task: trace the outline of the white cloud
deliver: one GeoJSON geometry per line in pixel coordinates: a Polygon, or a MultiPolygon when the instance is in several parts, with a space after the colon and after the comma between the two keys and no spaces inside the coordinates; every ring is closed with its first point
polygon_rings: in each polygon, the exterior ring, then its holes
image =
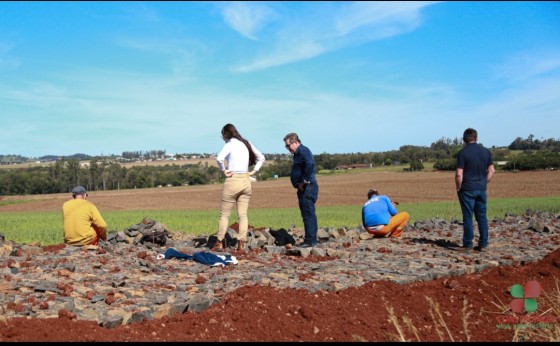
{"type": "Polygon", "coordinates": [[[266,54],[263,58],[258,58],[252,63],[245,65],[239,66],[233,69],[236,72],[249,72],[287,64],[296,61],[308,59],[319,55],[326,51],[325,49],[320,43],[303,40],[299,42],[292,42],[290,49],[279,49],[275,51],[275,54],[266,54]]]}
{"type": "Polygon", "coordinates": [[[228,2],[222,9],[222,14],[226,23],[236,31],[245,37],[253,40],[257,40],[256,33],[269,21],[275,18],[276,14],[274,10],[267,6],[256,2],[228,2]]]}
{"type": "Polygon", "coordinates": [[[207,48],[197,42],[192,40],[168,38],[150,38],[146,37],[140,38],[124,37],[120,37],[115,39],[116,44],[122,47],[138,51],[149,54],[157,54],[166,56],[169,59],[160,59],[161,63],[167,66],[175,75],[192,76],[201,58],[200,57],[205,55],[207,48]]]}
{"type": "Polygon", "coordinates": [[[500,66],[495,69],[498,77],[514,82],[522,81],[545,75],[551,73],[556,73],[560,72],[560,52],[538,52],[523,52],[509,58],[509,60],[504,65],[500,66]]]}
{"type": "Polygon", "coordinates": [[[420,10],[435,2],[353,2],[348,5],[345,1],[330,7],[317,7],[317,12],[303,11],[284,18],[283,26],[278,29],[273,36],[267,37],[263,46],[259,46],[259,53],[251,62],[239,64],[234,70],[238,72],[250,72],[291,63],[312,58],[328,52],[352,45],[361,44],[404,33],[416,28],[420,22],[420,10]]]}
{"type": "MultiPolygon", "coordinates": [[[[383,32],[390,32],[394,35],[407,31],[415,27],[419,24],[420,10],[424,7],[434,4],[436,2],[406,1],[401,2],[399,1],[378,2],[374,1],[357,1],[344,6],[342,10],[335,20],[336,28],[340,35],[346,35],[356,30],[361,27],[367,26],[374,31],[383,32]],[[386,28],[392,28],[390,31],[386,28]]],[[[378,33],[376,36],[383,36],[378,33]]]]}

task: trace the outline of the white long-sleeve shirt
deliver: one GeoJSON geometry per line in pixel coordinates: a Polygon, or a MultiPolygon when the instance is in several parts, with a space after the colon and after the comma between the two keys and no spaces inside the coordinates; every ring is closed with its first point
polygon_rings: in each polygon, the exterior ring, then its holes
{"type": "MultiPolygon", "coordinates": [[[[217,163],[222,172],[225,168],[224,161],[227,161],[228,168],[227,169],[235,173],[247,173],[249,166],[249,151],[243,142],[235,138],[231,138],[223,147],[217,157],[217,163]]],[[[254,170],[258,171],[264,163],[265,159],[264,155],[251,143],[249,142],[253,151],[256,156],[256,163],[254,167],[254,170]]]]}

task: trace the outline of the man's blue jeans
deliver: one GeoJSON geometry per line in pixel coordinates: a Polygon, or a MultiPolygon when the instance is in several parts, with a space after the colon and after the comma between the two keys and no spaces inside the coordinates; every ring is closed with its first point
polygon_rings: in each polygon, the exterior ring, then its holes
{"type": "Polygon", "coordinates": [[[482,248],[488,246],[488,232],[487,209],[487,194],[485,190],[480,190],[466,191],[460,190],[458,193],[458,197],[461,207],[463,218],[463,247],[472,248],[473,246],[474,234],[473,215],[477,222],[479,233],[479,237],[478,246],[482,248]]]}
{"type": "Polygon", "coordinates": [[[318,197],[318,184],[313,182],[306,186],[305,191],[298,191],[297,193],[299,205],[300,210],[303,221],[305,234],[304,238],[304,242],[311,245],[315,246],[317,243],[317,229],[318,231],[317,219],[315,209],[315,203],[318,197]]]}

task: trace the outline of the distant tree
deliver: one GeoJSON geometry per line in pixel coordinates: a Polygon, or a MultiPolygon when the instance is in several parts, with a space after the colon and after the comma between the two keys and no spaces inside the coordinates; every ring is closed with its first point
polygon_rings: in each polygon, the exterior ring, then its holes
{"type": "Polygon", "coordinates": [[[9,154],[11,155],[0,155],[0,165],[2,164],[6,164],[23,163],[29,160],[28,158],[18,155],[13,155],[9,154]]]}
{"type": "Polygon", "coordinates": [[[518,155],[513,156],[505,165],[504,169],[509,170],[527,170],[550,169],[560,169],[560,152],[545,151],[541,151],[533,152],[526,151],[518,155]]]}
{"type": "Polygon", "coordinates": [[[492,154],[494,162],[495,161],[502,161],[507,159],[507,158],[510,154],[510,150],[507,149],[495,148],[490,149],[490,150],[492,154]]]}
{"type": "Polygon", "coordinates": [[[64,182],[65,192],[70,192],[73,187],[77,186],[82,184],[81,180],[82,174],[80,174],[81,169],[79,161],[75,159],[71,159],[66,163],[65,168],[65,177],[64,182]]]}
{"type": "Polygon", "coordinates": [[[513,150],[541,150],[560,151],[560,140],[551,138],[544,140],[535,139],[535,135],[531,134],[525,139],[520,138],[522,137],[517,137],[508,147],[508,149],[513,150]]]}
{"type": "Polygon", "coordinates": [[[126,173],[126,169],[117,163],[113,162],[108,164],[103,173],[105,179],[107,183],[107,188],[110,190],[121,189],[121,183],[125,183],[126,173]]]}
{"type": "Polygon", "coordinates": [[[194,170],[194,171],[189,172],[188,183],[190,185],[202,185],[207,183],[208,181],[208,177],[203,173],[198,170],[194,170]]]}
{"type": "Polygon", "coordinates": [[[102,167],[100,164],[100,160],[98,157],[94,157],[89,161],[88,176],[87,175],[88,181],[88,190],[95,191],[100,190],[100,184],[102,177],[102,167]]]}
{"type": "Polygon", "coordinates": [[[452,140],[452,139],[444,137],[442,137],[442,138],[431,144],[430,149],[437,151],[443,150],[448,156],[452,154],[455,150],[457,147],[461,147],[462,145],[462,140],[458,138],[457,137],[452,140]]]}
{"type": "Polygon", "coordinates": [[[418,160],[413,160],[415,161],[410,162],[410,170],[413,171],[420,171],[424,169],[424,165],[423,165],[422,161],[418,160]]]}
{"type": "Polygon", "coordinates": [[[212,181],[219,181],[220,175],[221,177],[221,172],[219,168],[214,166],[211,166],[207,168],[206,172],[211,182],[212,181]]]}
{"type": "Polygon", "coordinates": [[[52,179],[57,180],[61,178],[63,174],[64,171],[65,161],[64,157],[62,157],[61,160],[57,161],[53,164],[48,167],[49,172],[52,179]]]}
{"type": "Polygon", "coordinates": [[[278,160],[273,163],[264,167],[261,171],[269,172],[270,176],[272,176],[276,175],[280,177],[286,176],[290,176],[291,173],[292,163],[293,162],[287,161],[278,160]]]}
{"type": "Polygon", "coordinates": [[[334,158],[334,156],[326,153],[321,153],[323,154],[316,155],[314,156],[315,164],[318,165],[322,166],[323,169],[331,170],[335,169],[338,163],[337,162],[334,158]]]}
{"type": "Polygon", "coordinates": [[[446,171],[455,170],[456,168],[456,159],[454,158],[443,158],[445,159],[440,159],[435,162],[433,166],[434,170],[441,170],[446,171]]]}

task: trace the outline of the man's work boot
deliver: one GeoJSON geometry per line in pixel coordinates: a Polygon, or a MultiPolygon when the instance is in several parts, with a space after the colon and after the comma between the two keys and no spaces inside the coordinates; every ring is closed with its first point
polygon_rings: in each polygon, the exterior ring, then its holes
{"type": "Polygon", "coordinates": [[[211,247],[211,251],[222,252],[224,250],[223,241],[216,241],[216,242],[212,248],[211,247]]]}
{"type": "Polygon", "coordinates": [[[245,252],[245,241],[241,240],[238,241],[238,246],[237,250],[240,252],[245,252]]]}

